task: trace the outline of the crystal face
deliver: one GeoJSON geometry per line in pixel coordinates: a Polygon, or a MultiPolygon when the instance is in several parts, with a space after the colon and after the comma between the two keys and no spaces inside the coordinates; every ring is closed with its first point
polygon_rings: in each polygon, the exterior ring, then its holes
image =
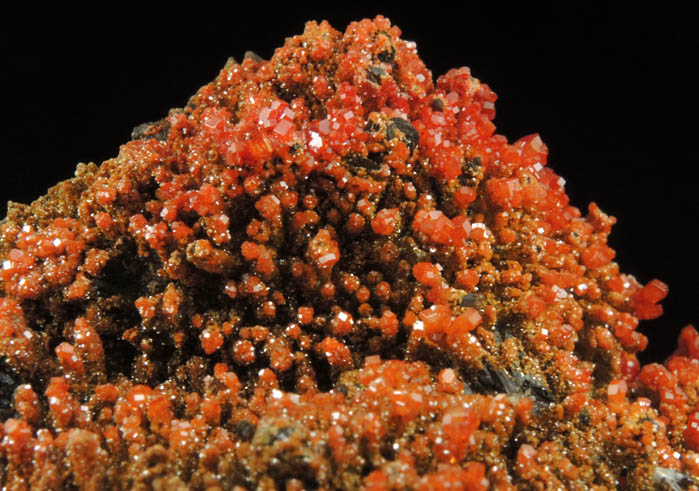
{"type": "Polygon", "coordinates": [[[344,33],[313,22],[265,61],[253,56],[228,64],[181,109],[172,110],[163,120],[139,126],[114,160],[77,167],[76,175],[30,206],[13,204],[0,227],[0,341],[2,396],[12,404],[1,427],[2,482],[6,486],[77,487],[366,488],[564,488],[677,486],[699,477],[699,334],[689,325],[682,331],[676,353],[663,364],[640,365],[637,355],[649,342],[637,329],[639,321],[659,317],[668,287],[657,279],[643,285],[621,271],[606,240],[616,220],[591,203],[585,214],[569,203],[564,180],[547,165],[548,148],[537,134],[511,142],[495,132],[495,94],[466,68],[454,69],[434,80],[410,43],[383,16],[351,24],[344,33]]]}

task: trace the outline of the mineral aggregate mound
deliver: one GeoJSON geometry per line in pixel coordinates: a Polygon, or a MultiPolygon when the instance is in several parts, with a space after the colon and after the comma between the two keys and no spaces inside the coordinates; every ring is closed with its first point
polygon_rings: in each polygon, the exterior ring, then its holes
{"type": "Polygon", "coordinates": [[[621,273],[607,239],[615,220],[590,203],[585,216],[568,202],[563,180],[547,164],[547,147],[536,134],[511,142],[494,132],[495,94],[465,68],[451,70],[434,81],[412,42],[400,39],[400,30],[382,17],[350,24],[344,33],[311,21],[267,61],[249,52],[241,63],[231,59],[213,82],[201,88],[182,109],[174,109],[162,120],[137,126],[117,157],[100,164],[79,164],[74,178],[60,183],[31,205],[12,203],[0,227],[0,482],[8,489],[489,489],[699,489],[699,333],[690,325],[681,332],[676,352],[663,364],[640,365],[636,355],[648,342],[636,329],[640,320],[659,317],[668,287],[658,279],[641,286],[632,275],[621,273]]]}

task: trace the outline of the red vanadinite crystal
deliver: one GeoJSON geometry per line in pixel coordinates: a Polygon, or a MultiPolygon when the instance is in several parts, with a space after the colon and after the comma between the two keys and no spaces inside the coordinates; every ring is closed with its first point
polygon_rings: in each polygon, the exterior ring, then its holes
{"type": "Polygon", "coordinates": [[[303,34],[289,38],[268,62],[249,52],[241,63],[232,60],[181,109],[156,122],[139,126],[114,160],[78,167],[75,178],[59,184],[30,206],[11,204],[8,217],[0,223],[0,413],[0,483],[8,489],[112,488],[275,489],[693,489],[699,484],[699,333],[690,325],[682,330],[676,351],[666,362],[641,365],[637,355],[649,343],[638,321],[659,317],[668,287],[656,278],[644,285],[620,270],[607,239],[616,220],[591,203],[585,214],[569,203],[562,178],[547,166],[548,149],[536,133],[512,142],[495,132],[495,93],[463,67],[435,79],[419,58],[415,44],[401,39],[399,29],[380,16],[350,24],[342,34],[326,23],[309,22],[303,34]]]}
{"type": "Polygon", "coordinates": [[[396,229],[400,215],[400,211],[394,208],[392,209],[383,209],[378,212],[376,216],[371,222],[371,226],[375,233],[382,235],[391,235],[396,229]]]}

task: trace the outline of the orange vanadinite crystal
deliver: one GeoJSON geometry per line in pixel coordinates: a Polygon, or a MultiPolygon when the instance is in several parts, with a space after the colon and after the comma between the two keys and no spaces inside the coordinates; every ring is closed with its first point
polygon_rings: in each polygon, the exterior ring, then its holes
{"type": "Polygon", "coordinates": [[[0,428],[0,482],[9,489],[39,488],[396,489],[676,489],[699,486],[699,333],[690,325],[682,331],[676,352],[664,363],[641,364],[637,355],[648,344],[638,322],[660,316],[668,287],[657,279],[644,285],[620,271],[607,239],[616,220],[591,203],[585,216],[568,202],[563,179],[547,166],[548,149],[537,134],[511,142],[494,132],[495,94],[464,67],[435,78],[418,57],[416,44],[400,39],[400,30],[382,16],[350,24],[343,34],[326,23],[310,22],[267,61],[249,53],[240,64],[232,60],[184,106],[157,122],[139,126],[117,157],[98,166],[79,166],[77,174],[28,207],[16,207],[0,225],[0,397],[6,420],[0,428]]]}
{"type": "Polygon", "coordinates": [[[392,209],[383,209],[379,211],[371,222],[371,226],[375,233],[382,235],[391,235],[396,229],[400,215],[400,211],[394,208],[392,209]]]}

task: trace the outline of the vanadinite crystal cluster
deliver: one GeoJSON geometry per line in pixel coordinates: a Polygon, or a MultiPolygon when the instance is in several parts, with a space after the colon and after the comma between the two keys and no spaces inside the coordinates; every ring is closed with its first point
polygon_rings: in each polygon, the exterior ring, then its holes
{"type": "Polygon", "coordinates": [[[183,109],[173,109],[163,120],[138,126],[117,157],[98,166],[79,164],[74,178],[58,184],[32,205],[12,204],[0,227],[0,404],[0,481],[8,489],[441,489],[685,489],[699,484],[699,335],[691,325],[683,329],[676,352],[663,364],[640,365],[636,355],[648,342],[636,329],[640,320],[659,317],[667,286],[657,279],[643,285],[620,271],[606,240],[615,221],[592,203],[584,213],[569,204],[562,179],[547,164],[547,147],[536,134],[511,142],[494,132],[495,94],[463,67],[434,80],[410,43],[383,17],[351,24],[344,33],[311,21],[266,62],[250,52],[241,63],[230,60],[213,82],[201,88],[183,109]]]}

